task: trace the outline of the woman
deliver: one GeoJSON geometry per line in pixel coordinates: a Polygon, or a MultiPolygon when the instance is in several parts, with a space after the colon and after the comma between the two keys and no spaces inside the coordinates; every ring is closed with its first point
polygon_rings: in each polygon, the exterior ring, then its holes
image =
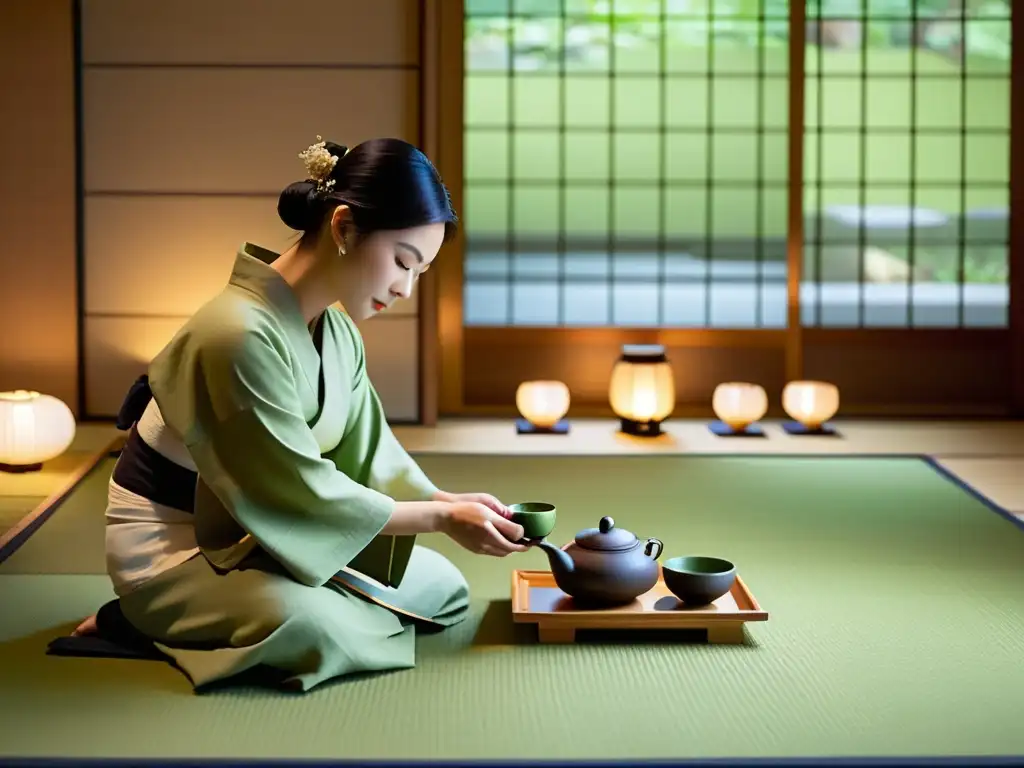
{"type": "Polygon", "coordinates": [[[284,189],[277,209],[284,223],[303,234],[297,244],[279,255],[246,242],[239,250],[228,285],[188,321],[153,361],[141,389],[127,398],[122,420],[132,428],[110,481],[106,527],[108,569],[118,598],[80,626],[78,633],[104,632],[105,616],[119,616],[171,658],[197,688],[257,668],[275,670],[283,685],[305,691],[326,680],[360,671],[408,668],[414,665],[414,617],[442,627],[463,620],[468,609],[468,588],[460,572],[438,552],[414,545],[416,534],[442,532],[472,552],[500,556],[523,551],[523,529],[509,520],[507,509],[491,495],[445,493],[434,486],[394,438],[366,372],[363,343],[355,325],[407,297],[457,225],[448,194],[430,160],[409,144],[395,139],[370,140],[351,149],[319,141],[301,153],[309,177],[284,189]]]}

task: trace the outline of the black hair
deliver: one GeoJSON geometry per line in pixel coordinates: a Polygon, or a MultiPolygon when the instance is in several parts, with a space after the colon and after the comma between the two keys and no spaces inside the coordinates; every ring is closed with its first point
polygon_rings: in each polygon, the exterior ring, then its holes
{"type": "Polygon", "coordinates": [[[348,151],[346,147],[325,141],[325,149],[338,159],[329,178],[335,182],[329,191],[319,194],[315,182],[310,179],[292,183],[279,194],[278,213],[283,222],[292,229],[308,234],[320,230],[326,212],[342,204],[349,206],[356,230],[364,234],[379,230],[396,230],[444,222],[446,242],[454,235],[458,221],[449,193],[433,164],[418,148],[400,139],[378,138],[360,143],[348,151]]]}

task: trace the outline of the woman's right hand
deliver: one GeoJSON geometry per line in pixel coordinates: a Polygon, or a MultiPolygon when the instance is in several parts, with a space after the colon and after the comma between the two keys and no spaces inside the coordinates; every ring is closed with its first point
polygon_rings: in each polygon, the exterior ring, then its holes
{"type": "Polygon", "coordinates": [[[447,507],[441,521],[441,531],[467,550],[480,554],[502,557],[514,552],[525,552],[527,547],[517,542],[523,538],[524,530],[522,526],[507,519],[481,503],[473,502],[452,502],[447,507]]]}

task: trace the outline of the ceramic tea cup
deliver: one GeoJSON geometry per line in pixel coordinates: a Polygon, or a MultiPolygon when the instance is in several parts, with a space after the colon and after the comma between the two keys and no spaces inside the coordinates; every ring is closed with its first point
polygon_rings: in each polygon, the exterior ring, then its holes
{"type": "Polygon", "coordinates": [[[544,502],[524,502],[510,505],[509,506],[512,521],[524,527],[524,539],[541,539],[549,535],[555,527],[557,511],[554,505],[544,502]]]}
{"type": "Polygon", "coordinates": [[[705,556],[683,556],[669,559],[661,564],[664,582],[670,591],[685,604],[693,606],[708,605],[729,592],[736,578],[736,569],[734,564],[724,559],[705,556]]]}

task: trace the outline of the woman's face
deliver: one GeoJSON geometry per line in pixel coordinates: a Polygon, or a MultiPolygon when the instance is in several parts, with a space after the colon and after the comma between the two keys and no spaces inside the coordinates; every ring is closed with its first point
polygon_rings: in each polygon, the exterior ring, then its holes
{"type": "Polygon", "coordinates": [[[419,277],[429,269],[443,242],[444,224],[440,223],[401,230],[384,230],[358,236],[351,226],[337,221],[333,235],[337,244],[345,243],[345,254],[338,254],[338,299],[353,320],[361,321],[387,310],[396,300],[409,298],[419,277]]]}

